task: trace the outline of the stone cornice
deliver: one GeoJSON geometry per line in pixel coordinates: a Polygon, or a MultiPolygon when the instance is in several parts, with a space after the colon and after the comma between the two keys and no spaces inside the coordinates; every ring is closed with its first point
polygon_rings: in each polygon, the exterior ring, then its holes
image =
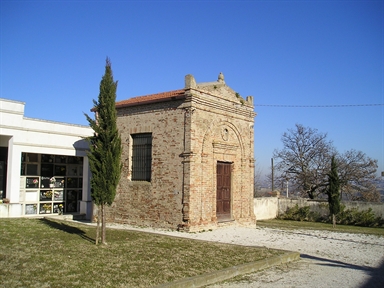
{"type": "Polygon", "coordinates": [[[197,108],[208,111],[213,112],[211,109],[215,109],[222,112],[220,114],[226,114],[231,113],[233,117],[241,118],[238,116],[241,116],[250,119],[254,120],[252,119],[258,114],[253,111],[253,107],[236,101],[232,101],[228,99],[223,98],[219,98],[219,96],[199,90],[191,88],[186,98],[186,100],[193,102],[195,107],[197,108]],[[205,94],[212,97],[212,99],[205,97],[207,98],[201,97],[205,94]],[[202,107],[197,107],[195,106],[199,105],[202,107]],[[199,92],[200,96],[199,94],[193,92],[199,92]]]}

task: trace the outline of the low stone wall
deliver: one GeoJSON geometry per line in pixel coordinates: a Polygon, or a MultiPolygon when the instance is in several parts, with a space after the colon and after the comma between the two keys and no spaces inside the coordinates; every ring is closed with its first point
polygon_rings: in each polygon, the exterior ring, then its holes
{"type": "MultiPolygon", "coordinates": [[[[254,210],[257,220],[263,220],[274,219],[279,215],[283,214],[290,208],[295,207],[297,204],[299,208],[309,206],[311,211],[318,213],[324,216],[329,215],[328,204],[327,200],[314,200],[303,198],[288,198],[266,197],[259,197],[254,199],[254,210]]],[[[353,201],[348,202],[341,202],[345,206],[347,210],[355,208],[361,211],[365,211],[371,208],[376,217],[380,217],[384,220],[384,203],[365,202],[353,201]]]]}
{"type": "Polygon", "coordinates": [[[376,217],[382,217],[380,218],[384,219],[384,203],[364,202],[360,202],[354,201],[352,202],[343,202],[347,209],[357,208],[359,210],[368,210],[370,207],[374,213],[376,217]]]}
{"type": "Polygon", "coordinates": [[[259,198],[254,198],[254,211],[256,218],[256,220],[264,220],[273,219],[277,217],[278,215],[278,209],[279,205],[278,202],[279,198],[275,197],[257,197],[259,198]]]}
{"type": "Polygon", "coordinates": [[[278,202],[279,204],[278,211],[278,215],[281,215],[285,213],[288,209],[296,206],[297,204],[299,208],[300,208],[308,206],[310,207],[310,211],[312,211],[326,217],[329,213],[328,202],[325,200],[314,200],[303,198],[279,198],[278,202]]]}
{"type": "MultiPolygon", "coordinates": [[[[324,216],[329,215],[328,204],[327,200],[314,200],[302,198],[279,198],[278,202],[279,204],[278,215],[285,213],[287,209],[293,207],[297,204],[299,208],[302,207],[309,206],[311,211],[319,213],[324,216]]],[[[353,201],[341,201],[342,205],[344,205],[346,210],[355,209],[359,211],[365,211],[371,208],[376,217],[380,217],[384,219],[384,203],[369,202],[353,201]]]]}
{"type": "Polygon", "coordinates": [[[0,218],[19,217],[22,215],[22,205],[20,204],[0,204],[0,218]]]}

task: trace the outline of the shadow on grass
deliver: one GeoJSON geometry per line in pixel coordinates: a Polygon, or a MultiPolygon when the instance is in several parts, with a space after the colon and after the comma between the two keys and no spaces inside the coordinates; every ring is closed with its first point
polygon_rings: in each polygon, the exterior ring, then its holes
{"type": "Polygon", "coordinates": [[[76,227],[71,226],[61,222],[52,221],[46,218],[42,218],[44,219],[40,219],[41,222],[50,227],[67,233],[77,235],[83,239],[88,241],[92,243],[95,243],[95,239],[91,238],[90,237],[86,235],[86,232],[76,227]]]}

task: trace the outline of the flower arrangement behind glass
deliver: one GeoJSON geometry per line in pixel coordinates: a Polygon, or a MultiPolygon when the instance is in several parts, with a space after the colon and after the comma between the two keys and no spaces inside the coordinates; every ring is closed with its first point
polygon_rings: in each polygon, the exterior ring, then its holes
{"type": "Polygon", "coordinates": [[[50,187],[55,187],[56,180],[55,177],[51,177],[50,180],[50,187]]]}
{"type": "Polygon", "coordinates": [[[33,184],[38,184],[39,180],[38,182],[38,179],[33,179],[33,184]]]}
{"type": "Polygon", "coordinates": [[[58,211],[59,215],[62,215],[63,214],[63,210],[64,206],[63,204],[59,204],[58,207],[58,211]]]}
{"type": "Polygon", "coordinates": [[[48,190],[50,191],[46,191],[44,194],[45,198],[52,198],[53,193],[52,190],[48,190]]]}
{"type": "Polygon", "coordinates": [[[43,206],[43,210],[48,211],[49,210],[50,212],[51,208],[51,204],[44,204],[43,206]]]}

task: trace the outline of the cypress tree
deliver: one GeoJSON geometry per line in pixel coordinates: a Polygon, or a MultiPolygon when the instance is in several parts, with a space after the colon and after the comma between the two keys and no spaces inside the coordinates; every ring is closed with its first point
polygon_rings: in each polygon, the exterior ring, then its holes
{"type": "Polygon", "coordinates": [[[340,181],[337,169],[337,164],[335,158],[335,156],[332,156],[331,163],[331,168],[330,173],[327,174],[328,178],[328,187],[327,191],[329,207],[330,215],[332,215],[332,222],[334,228],[336,225],[336,216],[340,211],[340,181]]]}
{"type": "Polygon", "coordinates": [[[116,120],[117,116],[115,107],[117,84],[113,79],[113,75],[110,61],[108,57],[106,60],[105,73],[100,83],[100,89],[98,101],[93,100],[94,107],[93,108],[96,114],[95,120],[85,114],[87,120],[90,126],[94,131],[94,135],[87,139],[90,145],[90,150],[88,153],[89,162],[91,173],[91,194],[93,202],[98,208],[96,244],[98,244],[100,233],[100,219],[101,221],[101,243],[106,245],[106,226],[105,207],[112,204],[116,194],[116,189],[119,181],[122,166],[121,161],[121,154],[122,150],[121,143],[121,138],[118,132],[116,120]]]}

